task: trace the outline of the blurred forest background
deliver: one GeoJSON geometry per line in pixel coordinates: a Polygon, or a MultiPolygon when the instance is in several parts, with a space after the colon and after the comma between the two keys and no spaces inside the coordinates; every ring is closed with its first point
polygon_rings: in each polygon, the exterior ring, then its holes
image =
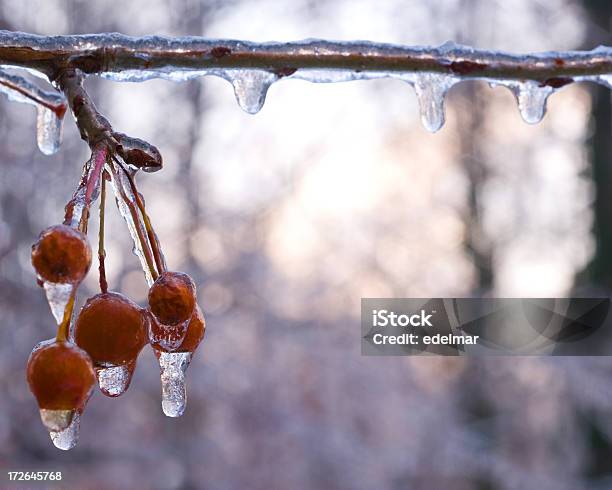
{"type": "MultiPolygon", "coordinates": [[[[272,86],[264,109],[254,117],[239,110],[228,82],[212,77],[180,84],[161,81],[133,84],[91,79],[86,83],[101,112],[108,116],[116,129],[156,144],[165,158],[165,170],[139,179],[171,268],[194,275],[209,331],[188,372],[188,406],[184,417],[174,420],[161,415],[158,367],[149,347],[142,352],[130,390],[118,400],[94,394],[83,417],[80,444],[67,454],[52,446],[25,380],[25,363],[33,345],[54,335],[54,323],[30,264],[30,246],[43,228],[60,221],[89,151],[69,118],[60,152],[48,158],[36,149],[34,108],[0,99],[0,449],[3,488],[8,470],[62,470],[62,488],[257,489],[281,488],[370,489],[608,489],[612,487],[612,360],[605,358],[366,358],[360,356],[360,298],[383,296],[413,297],[610,295],[612,284],[612,119],[610,90],[586,84],[573,84],[550,98],[548,116],[536,127],[522,122],[510,91],[474,81],[453,88],[447,101],[447,125],[434,136],[422,129],[412,88],[399,81],[383,80],[320,85],[290,80],[272,86]]],[[[130,35],[167,34],[282,41],[316,37],[345,40],[363,39],[408,44],[438,44],[451,40],[479,47],[523,52],[590,48],[611,42],[612,5],[606,0],[444,0],[357,0],[169,1],[1,0],[0,28],[52,35],[117,31],[130,35]]],[[[146,287],[123,222],[109,205],[107,261],[110,285],[144,305],[146,287]]],[[[84,285],[80,301],[97,291],[93,272],[84,285]]]]}

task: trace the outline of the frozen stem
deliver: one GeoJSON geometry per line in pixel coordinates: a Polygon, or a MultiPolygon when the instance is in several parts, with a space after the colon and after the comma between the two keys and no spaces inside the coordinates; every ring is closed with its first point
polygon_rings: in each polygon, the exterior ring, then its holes
{"type": "Polygon", "coordinates": [[[125,173],[130,185],[137,206],[143,219],[144,225],[155,262],[157,269],[160,274],[166,270],[166,265],[165,261],[158,238],[151,223],[145,208],[144,200],[138,190],[136,186],[134,178],[127,170],[125,173]]]}
{"type": "MultiPolygon", "coordinates": [[[[95,194],[102,170],[105,166],[110,174],[118,204],[127,222],[145,273],[148,281],[155,280],[160,272],[166,269],[158,241],[144,208],[144,204],[135,186],[132,175],[125,167],[123,162],[135,171],[141,168],[152,172],[162,167],[162,159],[158,149],[146,142],[114,131],[109,121],[99,112],[83,85],[84,75],[80,69],[67,68],[54,71],[53,77],[66,96],[82,138],[92,149],[92,158],[89,163],[93,168],[90,172],[85,172],[86,183],[82,182],[81,187],[85,186],[85,207],[82,216],[87,216],[90,203],[95,194]]],[[[104,275],[104,258],[103,243],[100,242],[99,258],[100,262],[100,289],[106,289],[106,281],[104,275]]],[[[103,224],[103,207],[101,207],[101,227],[103,224]]],[[[99,238],[103,240],[103,230],[99,238]]]]}
{"type": "Polygon", "coordinates": [[[104,245],[105,223],[105,213],[106,191],[106,180],[108,179],[108,175],[105,170],[101,179],[101,190],[99,210],[99,239],[98,248],[99,270],[99,283],[101,292],[106,293],[108,289],[108,285],[106,277],[105,264],[105,259],[106,255],[104,245]]]}
{"type": "Polygon", "coordinates": [[[141,214],[137,204],[128,180],[129,174],[114,157],[108,162],[107,167],[110,172],[111,180],[119,209],[127,224],[134,243],[136,253],[140,258],[142,267],[148,282],[150,286],[160,274],[156,267],[152,246],[148,238],[141,214]]]}

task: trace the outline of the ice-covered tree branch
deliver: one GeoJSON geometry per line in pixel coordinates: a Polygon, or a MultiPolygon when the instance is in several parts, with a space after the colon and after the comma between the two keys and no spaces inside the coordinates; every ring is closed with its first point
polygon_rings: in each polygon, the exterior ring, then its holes
{"type": "Polygon", "coordinates": [[[612,49],[602,47],[586,52],[555,52],[527,55],[521,55],[475,49],[450,43],[437,47],[414,47],[366,42],[334,42],[319,40],[283,43],[258,43],[230,40],[214,40],[196,37],[174,38],[153,36],[140,38],[129,37],[117,33],[69,36],[41,36],[0,30],[0,63],[37,69],[49,75],[59,68],[77,68],[88,74],[117,73],[133,70],[165,73],[190,70],[251,68],[271,71],[281,76],[291,74],[300,69],[325,69],[354,71],[358,73],[375,72],[429,72],[451,74],[458,77],[477,76],[487,78],[544,81],[549,79],[582,76],[604,75],[612,73],[612,49]]]}
{"type": "Polygon", "coordinates": [[[414,47],[367,42],[333,42],[321,40],[281,43],[259,43],[231,40],[215,40],[196,37],[173,38],[154,36],[135,38],[115,33],[48,37],[0,30],[0,65],[27,69],[42,73],[66,94],[83,136],[91,145],[102,135],[112,144],[116,144],[116,137],[107,121],[97,113],[84,92],[81,81],[88,75],[97,75],[117,81],[142,81],[154,78],[182,81],[206,75],[220,76],[231,83],[240,106],[249,113],[255,113],[262,108],[269,85],[282,78],[298,78],[316,82],[331,82],[383,78],[401,79],[414,86],[421,110],[421,118],[428,130],[436,131],[444,124],[444,96],[453,85],[464,80],[477,79],[508,87],[516,96],[521,114],[528,123],[537,123],[544,117],[548,96],[561,87],[576,81],[591,81],[612,86],[612,48],[600,47],[590,51],[550,52],[524,55],[475,49],[448,42],[438,47],[414,47]]]}

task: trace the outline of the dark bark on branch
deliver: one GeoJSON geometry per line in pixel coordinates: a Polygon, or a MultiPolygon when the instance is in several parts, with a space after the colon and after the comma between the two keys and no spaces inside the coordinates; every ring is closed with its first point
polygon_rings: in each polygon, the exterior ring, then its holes
{"type": "Polygon", "coordinates": [[[554,52],[531,55],[519,55],[481,50],[455,45],[425,48],[363,42],[335,42],[316,40],[287,43],[255,43],[231,40],[212,40],[198,37],[180,38],[157,37],[134,38],[118,34],[105,34],[46,37],[0,30],[0,63],[38,69],[54,79],[60,71],[71,68],[90,74],[131,70],[150,70],[157,71],[226,68],[254,68],[268,70],[281,76],[290,74],[299,69],[339,69],[366,72],[390,71],[394,72],[425,71],[451,74],[461,78],[487,78],[546,81],[563,80],[569,77],[595,75],[612,73],[612,50],[607,48],[578,52],[554,52]]]}
{"type": "Polygon", "coordinates": [[[116,143],[112,134],[112,128],[108,120],[99,113],[83,86],[83,77],[78,70],[68,69],[58,73],[56,82],[64,93],[67,99],[71,110],[76,120],[82,139],[88,142],[92,149],[103,140],[107,140],[114,150],[116,143]]]}

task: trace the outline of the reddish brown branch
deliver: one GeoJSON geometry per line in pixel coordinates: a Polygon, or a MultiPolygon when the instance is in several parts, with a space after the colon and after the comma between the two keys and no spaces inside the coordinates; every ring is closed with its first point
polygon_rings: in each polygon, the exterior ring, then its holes
{"type": "Polygon", "coordinates": [[[255,68],[271,71],[282,77],[302,69],[322,69],[349,70],[357,72],[396,72],[425,71],[451,74],[461,78],[529,79],[543,82],[549,79],[612,74],[612,50],[605,48],[581,52],[554,52],[524,55],[478,50],[464,46],[446,44],[439,47],[414,47],[366,42],[335,42],[316,40],[286,43],[255,43],[232,40],[215,40],[197,37],[173,38],[154,36],[137,38],[116,34],[104,34],[46,37],[0,30],[0,64],[8,64],[37,69],[52,77],[61,70],[78,69],[87,74],[133,71],[161,74],[176,71],[240,68],[255,68]]]}
{"type": "Polygon", "coordinates": [[[102,143],[104,143],[114,150],[116,143],[112,133],[112,127],[106,118],[100,114],[83,86],[83,76],[79,70],[73,69],[66,69],[56,73],[56,80],[59,86],[66,96],[68,103],[75,118],[80,131],[81,137],[86,141],[92,149],[102,143]]]}

